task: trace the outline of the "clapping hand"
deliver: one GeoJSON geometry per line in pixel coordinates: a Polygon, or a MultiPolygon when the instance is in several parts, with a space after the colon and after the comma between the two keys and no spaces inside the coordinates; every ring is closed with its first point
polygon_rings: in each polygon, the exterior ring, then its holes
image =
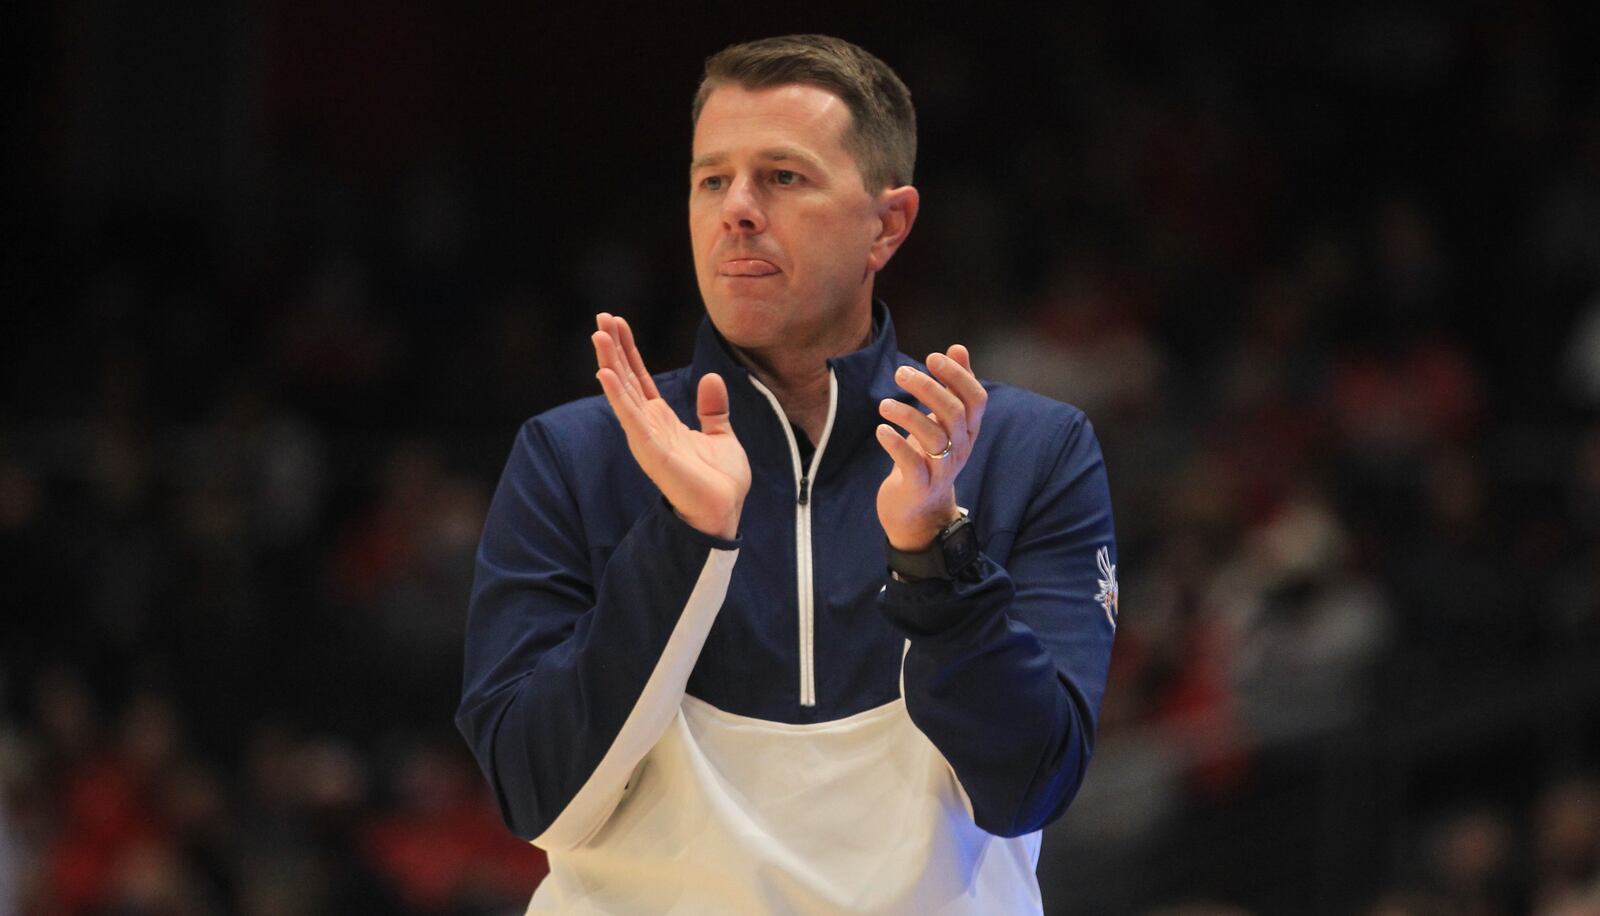
{"type": "Polygon", "coordinates": [[[887,424],[877,426],[877,440],[893,460],[893,469],[877,491],[878,518],[890,543],[898,550],[919,551],[929,547],[942,529],[959,516],[953,484],[971,454],[986,405],[987,393],[973,374],[968,349],[959,344],[927,358],[928,373],[906,366],[899,367],[894,380],[932,412],[927,414],[912,405],[888,398],[879,404],[882,418],[908,431],[903,435],[887,424]]]}
{"type": "Polygon", "coordinates": [[[626,320],[603,312],[597,316],[597,330],[592,336],[598,367],[598,379],[625,432],[633,457],[683,520],[700,531],[728,539],[736,537],[743,502],[751,484],[751,471],[745,452],[735,436],[729,418],[729,397],[725,381],[714,372],[701,377],[696,396],[700,430],[687,427],[662,397],[644,365],[626,320]]]}

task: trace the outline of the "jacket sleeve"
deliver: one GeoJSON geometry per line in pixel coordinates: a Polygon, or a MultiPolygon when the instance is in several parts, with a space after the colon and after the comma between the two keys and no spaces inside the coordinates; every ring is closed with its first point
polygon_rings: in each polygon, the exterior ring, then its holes
{"type": "Polygon", "coordinates": [[[1115,546],[1109,495],[1100,449],[1087,419],[1075,413],[1018,528],[1005,570],[984,554],[967,580],[890,581],[879,598],[880,610],[910,641],[903,661],[902,688],[910,717],[949,762],[978,826],[996,835],[1015,836],[1039,830],[1061,814],[1077,791],[1089,762],[1115,627],[1115,546]]]}
{"type": "Polygon", "coordinates": [[[479,549],[466,633],[463,697],[455,720],[495,793],[506,825],[519,836],[548,849],[569,849],[587,840],[614,810],[634,770],[677,713],[686,682],[726,593],[739,544],[697,532],[659,499],[634,523],[596,576],[582,514],[552,431],[538,418],[522,427],[491,504],[479,549]]]}

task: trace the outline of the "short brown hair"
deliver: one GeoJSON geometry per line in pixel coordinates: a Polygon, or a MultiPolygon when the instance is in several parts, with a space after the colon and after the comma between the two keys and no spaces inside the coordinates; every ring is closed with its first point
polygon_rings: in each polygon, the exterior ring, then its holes
{"type": "Polygon", "coordinates": [[[731,82],[750,91],[790,84],[813,85],[838,95],[852,115],[843,143],[853,156],[869,191],[911,184],[916,154],[916,120],[909,90],[887,64],[865,50],[841,39],[815,33],[762,39],[730,46],[707,59],[703,78],[693,101],[692,116],[696,124],[710,92],[731,82]]]}

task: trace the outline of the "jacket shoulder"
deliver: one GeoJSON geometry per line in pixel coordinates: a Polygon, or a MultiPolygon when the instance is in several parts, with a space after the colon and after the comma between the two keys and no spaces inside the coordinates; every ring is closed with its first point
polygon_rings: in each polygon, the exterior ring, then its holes
{"type": "Polygon", "coordinates": [[[1048,489],[1058,483],[1077,479],[1086,472],[1102,465],[1103,459],[1098,438],[1088,417],[1076,406],[1013,385],[986,383],[989,398],[978,440],[978,454],[983,454],[985,475],[999,474],[1001,484],[1008,489],[1020,486],[1048,489]]]}
{"type": "Polygon", "coordinates": [[[1010,427],[1014,425],[1039,427],[1044,432],[1059,435],[1073,432],[1091,425],[1085,413],[1078,407],[1014,385],[985,380],[983,384],[989,396],[984,418],[984,425],[998,424],[1010,427]]]}

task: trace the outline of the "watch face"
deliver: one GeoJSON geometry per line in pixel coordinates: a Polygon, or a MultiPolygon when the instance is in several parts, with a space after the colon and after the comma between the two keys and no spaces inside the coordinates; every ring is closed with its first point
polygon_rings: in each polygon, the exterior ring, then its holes
{"type": "Polygon", "coordinates": [[[967,562],[972,553],[971,536],[962,537],[959,533],[947,543],[946,552],[950,567],[958,567],[967,562]]]}
{"type": "Polygon", "coordinates": [[[947,531],[942,544],[946,568],[949,573],[953,573],[964,568],[976,558],[977,552],[976,534],[973,525],[963,517],[947,531]]]}

